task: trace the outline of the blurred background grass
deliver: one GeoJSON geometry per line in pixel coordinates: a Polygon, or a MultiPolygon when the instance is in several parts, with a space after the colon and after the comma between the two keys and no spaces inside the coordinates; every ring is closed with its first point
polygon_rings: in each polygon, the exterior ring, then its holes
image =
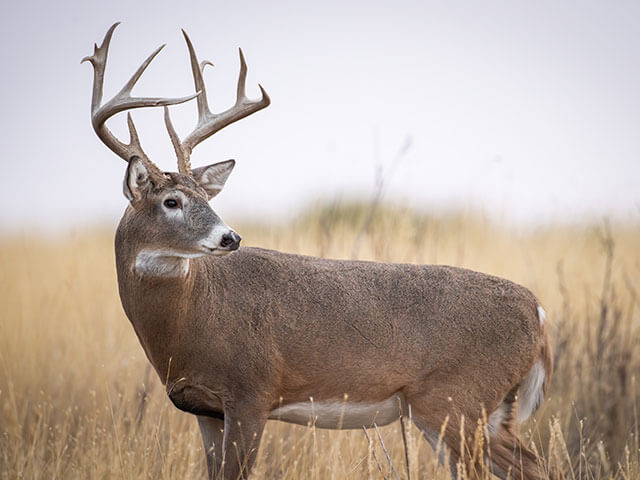
{"type": "MultiPolygon", "coordinates": [[[[527,441],[562,465],[568,478],[625,479],[640,478],[639,426],[640,316],[637,294],[640,287],[640,226],[639,222],[559,224],[535,228],[509,227],[476,212],[429,215],[398,206],[335,202],[321,204],[282,224],[233,224],[248,245],[335,258],[356,258],[392,262],[452,264],[509,278],[532,289],[547,310],[556,360],[556,371],[548,398],[537,415],[520,428],[527,441]]],[[[120,305],[116,284],[112,229],[93,228],[49,237],[36,234],[1,238],[0,249],[0,478],[205,478],[206,468],[195,417],[174,409],[155,376],[120,305]]],[[[362,431],[328,431],[269,422],[253,478],[395,478],[391,464],[402,478],[407,476],[399,422],[370,433],[371,444],[362,431]],[[382,450],[381,438],[391,459],[382,450]]],[[[432,451],[415,428],[409,428],[407,441],[412,478],[449,478],[449,470],[438,466],[432,451]]]]}

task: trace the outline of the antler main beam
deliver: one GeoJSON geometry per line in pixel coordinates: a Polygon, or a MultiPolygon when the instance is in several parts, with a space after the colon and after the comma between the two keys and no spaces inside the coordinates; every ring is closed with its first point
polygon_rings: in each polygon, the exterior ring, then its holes
{"type": "Polygon", "coordinates": [[[195,88],[199,93],[197,98],[198,114],[198,121],[194,130],[181,142],[171,123],[168,109],[165,109],[165,122],[175,150],[178,157],[178,169],[182,174],[191,174],[190,156],[195,146],[223,128],[266,107],[270,104],[270,99],[263,87],[259,85],[262,97],[258,100],[250,100],[246,94],[246,84],[247,66],[241,49],[239,49],[240,63],[240,71],[238,79],[236,101],[234,105],[226,111],[216,114],[211,112],[208,104],[206,90],[202,75],[204,68],[207,64],[214,65],[210,62],[206,61],[199,63],[192,43],[186,32],[182,30],[189,51],[191,67],[193,75],[195,88]]]}
{"type": "Polygon", "coordinates": [[[100,139],[115,153],[128,162],[133,155],[149,160],[141,146],[132,118],[128,114],[128,124],[130,139],[128,144],[117,139],[105,125],[106,120],[118,113],[137,108],[173,105],[183,103],[197,97],[198,93],[183,97],[177,98],[143,97],[131,97],[131,91],[145,70],[165,45],[160,46],[144,61],[120,91],[111,99],[102,105],[104,77],[109,47],[113,33],[119,22],[109,28],[100,47],[94,44],[94,54],[83,58],[81,63],[87,61],[91,63],[94,69],[94,78],[91,111],[93,128],[100,139]]]}
{"type": "Polygon", "coordinates": [[[240,71],[238,79],[236,101],[232,107],[220,113],[212,113],[208,105],[207,96],[202,74],[205,66],[213,63],[205,61],[199,64],[192,44],[186,32],[182,31],[188,48],[196,93],[188,96],[177,98],[145,97],[135,97],[131,95],[133,88],[145,70],[165,45],[160,46],[145,60],[119,92],[107,102],[102,105],[104,77],[110,43],[115,29],[119,25],[119,21],[109,28],[100,47],[94,44],[94,54],[81,59],[91,63],[94,69],[94,78],[91,109],[92,126],[100,139],[115,153],[128,162],[134,156],[144,159],[159,176],[163,175],[160,169],[151,162],[143,150],[130,113],[127,119],[130,139],[128,144],[116,138],[106,126],[106,121],[118,113],[136,108],[165,106],[165,123],[178,158],[178,171],[191,176],[190,156],[195,146],[226,126],[262,109],[270,105],[270,99],[263,87],[259,85],[262,97],[258,100],[250,100],[246,94],[246,85],[247,65],[241,49],[239,50],[240,62],[240,71]],[[172,124],[167,106],[184,103],[197,97],[198,121],[194,130],[181,142],[172,124]]]}

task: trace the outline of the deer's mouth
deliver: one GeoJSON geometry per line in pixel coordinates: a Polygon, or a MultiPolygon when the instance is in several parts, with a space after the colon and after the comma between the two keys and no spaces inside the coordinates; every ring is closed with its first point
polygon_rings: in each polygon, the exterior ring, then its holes
{"type": "Polygon", "coordinates": [[[233,249],[217,246],[218,247],[207,246],[209,245],[201,245],[201,246],[203,250],[206,254],[217,256],[222,256],[226,255],[230,253],[234,250],[238,248],[237,247],[233,249]]]}

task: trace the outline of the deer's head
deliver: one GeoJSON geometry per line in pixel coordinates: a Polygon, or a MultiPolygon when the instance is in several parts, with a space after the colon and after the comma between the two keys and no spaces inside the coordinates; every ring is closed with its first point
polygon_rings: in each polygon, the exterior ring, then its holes
{"type": "Polygon", "coordinates": [[[174,253],[179,256],[196,256],[206,254],[222,255],[238,249],[241,237],[224,223],[213,210],[208,201],[220,192],[235,163],[231,160],[192,170],[190,175],[175,173],[166,173],[160,178],[154,175],[146,162],[139,157],[133,157],[129,163],[123,184],[123,192],[131,203],[127,213],[129,223],[135,225],[142,248],[152,248],[174,253]]]}
{"type": "Polygon", "coordinates": [[[203,167],[191,169],[190,156],[195,146],[224,127],[269,105],[270,99],[260,85],[261,97],[257,102],[247,98],[245,90],[247,67],[241,50],[236,102],[232,107],[222,113],[212,113],[209,108],[202,73],[205,65],[213,65],[209,61],[198,62],[193,46],[187,34],[183,31],[189,52],[196,93],[182,98],[131,97],[133,87],[149,64],[165,45],[160,47],[146,59],[118,94],[102,105],[103,82],[109,46],[117,22],[108,31],[100,47],[94,46],[94,55],[83,58],[94,66],[94,79],[92,101],[92,125],[99,138],[114,152],[128,163],[124,181],[123,190],[130,203],[123,220],[136,235],[139,250],[148,254],[189,258],[207,254],[222,255],[238,249],[241,237],[224,223],[209,205],[209,201],[221,191],[235,164],[233,159],[203,167]],[[163,106],[166,127],[178,159],[178,172],[164,172],[151,161],[143,151],[130,112],[127,117],[130,139],[128,144],[117,139],[105,125],[107,119],[118,113],[136,108],[163,106]],[[194,130],[181,141],[171,122],[168,106],[185,102],[196,98],[198,109],[198,121],[194,130]]]}

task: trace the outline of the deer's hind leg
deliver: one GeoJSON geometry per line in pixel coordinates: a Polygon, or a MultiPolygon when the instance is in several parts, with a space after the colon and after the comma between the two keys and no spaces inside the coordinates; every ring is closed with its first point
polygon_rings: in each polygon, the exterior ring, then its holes
{"type": "Polygon", "coordinates": [[[522,444],[515,432],[502,428],[499,431],[490,436],[490,443],[488,453],[492,469],[492,473],[503,479],[510,478],[516,480],[546,480],[550,478],[556,479],[560,479],[563,477],[557,474],[549,475],[541,463],[541,459],[531,450],[522,444]]]}
{"type": "Polygon", "coordinates": [[[461,467],[465,471],[464,478],[474,479],[481,478],[484,458],[482,451],[474,452],[475,432],[479,415],[473,412],[461,412],[453,406],[452,400],[448,397],[440,398],[423,397],[416,399],[406,399],[412,408],[412,419],[416,425],[422,432],[425,438],[438,455],[439,462],[443,465],[448,465],[453,479],[459,478],[458,472],[461,467]]]}
{"type": "Polygon", "coordinates": [[[550,478],[539,463],[538,456],[524,445],[514,432],[505,429],[501,429],[490,437],[490,443],[488,453],[491,465],[492,473],[503,479],[510,478],[514,480],[546,480],[550,478]]]}
{"type": "Polygon", "coordinates": [[[514,480],[545,480],[551,478],[560,480],[564,477],[558,472],[547,473],[542,464],[542,460],[530,449],[523,445],[515,430],[516,417],[515,400],[515,391],[509,393],[505,399],[490,416],[488,425],[489,439],[487,453],[492,473],[503,479],[510,478],[514,480]]]}

